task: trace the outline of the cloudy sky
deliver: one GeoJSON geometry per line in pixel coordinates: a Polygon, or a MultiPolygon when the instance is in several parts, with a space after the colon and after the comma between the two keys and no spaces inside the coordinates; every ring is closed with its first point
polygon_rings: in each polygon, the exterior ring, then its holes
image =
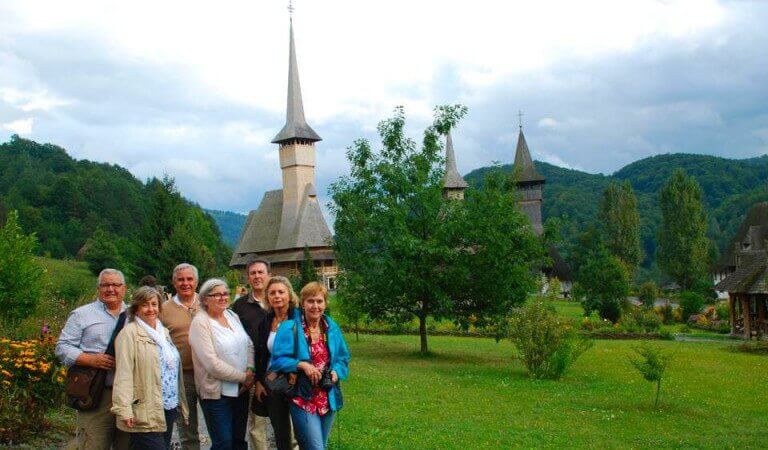
{"type": "MultiPolygon", "coordinates": [[[[398,105],[405,105],[412,135],[418,138],[435,104],[463,103],[470,113],[453,134],[459,168],[462,174],[495,161],[511,162],[517,135],[518,109],[523,111],[524,130],[535,159],[592,172],[610,173],[633,161],[658,153],[693,152],[743,159],[768,152],[768,2],[728,1],[531,1],[295,0],[294,20],[306,118],[324,140],[318,144],[318,182],[322,202],[329,183],[346,172],[345,150],[357,137],[375,138],[375,125],[398,105]]],[[[0,142],[15,134],[65,147],[73,157],[121,164],[141,179],[168,174],[175,178],[182,193],[205,207],[243,212],[257,207],[264,191],[281,187],[276,145],[268,143],[284,123],[287,71],[288,27],[287,0],[153,1],[69,1],[1,0],[0,5],[0,142]]]]}

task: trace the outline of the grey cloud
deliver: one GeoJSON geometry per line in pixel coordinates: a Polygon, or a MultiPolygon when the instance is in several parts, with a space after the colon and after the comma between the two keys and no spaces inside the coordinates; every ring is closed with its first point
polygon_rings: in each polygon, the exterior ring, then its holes
{"type": "MultiPolygon", "coordinates": [[[[768,44],[768,4],[731,3],[733,19],[719,34],[678,41],[650,39],[634,51],[584,61],[566,57],[555,66],[511,76],[492,86],[477,89],[464,83],[459,66],[442,66],[428,85],[403,82],[398,89],[399,98],[420,98],[431,104],[464,103],[471,111],[453,135],[460,172],[464,173],[493,161],[512,162],[517,138],[517,110],[523,109],[527,140],[536,158],[557,161],[594,172],[612,172],[631,161],[660,152],[697,152],[744,158],[768,151],[768,86],[768,60],[764,55],[768,44]]],[[[284,115],[218,97],[202,83],[188,76],[184,67],[121,59],[94,35],[27,34],[0,43],[0,85],[12,85],[22,90],[47,89],[52,96],[72,101],[70,105],[26,113],[0,100],[0,124],[24,117],[35,117],[32,139],[56,143],[70,150],[74,157],[119,163],[141,178],[171,174],[184,195],[208,208],[245,212],[258,206],[264,191],[280,187],[280,172],[271,138],[282,126],[284,115]]],[[[327,186],[348,171],[345,150],[357,137],[366,137],[378,145],[374,124],[346,115],[311,124],[324,139],[317,144],[318,192],[324,207],[329,200],[327,186]]],[[[418,140],[427,121],[408,112],[410,134],[418,140]]],[[[513,47],[506,57],[515,58],[513,47]]]]}

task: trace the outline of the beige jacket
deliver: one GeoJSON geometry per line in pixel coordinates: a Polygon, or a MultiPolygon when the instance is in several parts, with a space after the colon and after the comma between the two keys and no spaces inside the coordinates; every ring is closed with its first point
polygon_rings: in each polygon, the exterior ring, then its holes
{"type": "MultiPolygon", "coordinates": [[[[162,397],[161,371],[157,345],[145,330],[134,321],[127,323],[118,335],[115,342],[116,358],[116,369],[113,387],[111,412],[116,416],[118,429],[128,432],[166,432],[166,425],[162,397]],[[134,418],[134,427],[126,428],[124,420],[134,418]]],[[[180,362],[178,381],[179,404],[184,422],[189,417],[180,362]]]]}
{"type": "MultiPolygon", "coordinates": [[[[191,349],[194,368],[194,376],[197,392],[200,399],[221,399],[221,381],[244,383],[246,376],[246,372],[242,372],[220,359],[216,353],[210,318],[202,307],[191,322],[189,334],[189,341],[191,349]]],[[[254,351],[253,344],[249,337],[247,353],[247,367],[254,367],[254,351]]],[[[227,309],[225,313],[230,313],[229,319],[233,318],[239,322],[237,315],[227,309]]]]}

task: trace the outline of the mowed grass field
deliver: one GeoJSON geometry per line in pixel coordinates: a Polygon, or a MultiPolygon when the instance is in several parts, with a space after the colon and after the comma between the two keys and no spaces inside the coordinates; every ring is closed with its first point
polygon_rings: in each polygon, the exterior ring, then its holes
{"type": "Polygon", "coordinates": [[[429,342],[433,355],[425,358],[418,355],[418,337],[361,335],[359,343],[348,333],[352,358],[350,379],[343,384],[345,406],[338,416],[331,437],[332,449],[463,449],[531,447],[586,448],[760,448],[768,445],[768,357],[729,352],[727,343],[654,341],[674,358],[663,383],[660,409],[653,409],[654,386],[642,379],[627,360],[638,341],[598,340],[561,381],[535,381],[528,378],[521,364],[513,359],[513,348],[507,340],[498,344],[491,339],[444,337],[431,337],[429,342]]]}

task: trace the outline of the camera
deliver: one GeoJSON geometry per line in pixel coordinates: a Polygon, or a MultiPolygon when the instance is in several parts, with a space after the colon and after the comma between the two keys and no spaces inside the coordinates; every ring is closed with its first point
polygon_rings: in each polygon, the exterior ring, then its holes
{"type": "Polygon", "coordinates": [[[332,388],[334,384],[332,379],[331,370],[329,366],[327,366],[323,369],[321,378],[319,384],[320,388],[326,391],[328,391],[332,388]]]}

